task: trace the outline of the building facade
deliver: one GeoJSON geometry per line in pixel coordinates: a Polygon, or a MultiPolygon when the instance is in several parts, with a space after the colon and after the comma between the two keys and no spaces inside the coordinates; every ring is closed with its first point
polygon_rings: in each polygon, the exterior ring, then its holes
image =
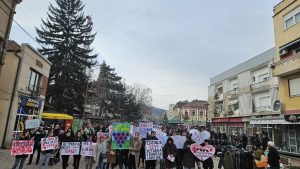
{"type": "Polygon", "coordinates": [[[278,80],[276,77],[272,77],[272,71],[269,65],[273,64],[275,55],[275,49],[272,48],[222,73],[210,79],[210,86],[208,87],[209,115],[212,120],[212,130],[217,131],[224,132],[231,135],[237,132],[246,134],[251,136],[258,131],[265,131],[272,139],[274,136],[274,130],[272,130],[273,125],[266,125],[266,123],[262,124],[256,121],[256,119],[269,118],[277,117],[280,113],[280,110],[274,110],[273,105],[278,99],[278,80]]]}
{"type": "Polygon", "coordinates": [[[51,67],[51,63],[32,47],[28,44],[19,45],[13,41],[9,41],[5,58],[5,64],[3,65],[0,77],[0,142],[3,148],[4,147],[10,144],[12,139],[18,136],[26,128],[25,121],[28,119],[33,119],[40,118],[43,111],[44,104],[48,82],[49,73],[51,67]]]}
{"type": "Polygon", "coordinates": [[[280,99],[281,111],[284,116],[283,121],[284,125],[279,126],[282,134],[281,136],[282,140],[276,145],[280,146],[280,151],[296,154],[300,156],[300,103],[300,34],[300,0],[283,0],[273,8],[274,14],[273,19],[274,23],[275,43],[275,51],[276,49],[275,58],[275,62],[272,66],[273,70],[273,75],[280,79],[279,87],[280,99]]]}

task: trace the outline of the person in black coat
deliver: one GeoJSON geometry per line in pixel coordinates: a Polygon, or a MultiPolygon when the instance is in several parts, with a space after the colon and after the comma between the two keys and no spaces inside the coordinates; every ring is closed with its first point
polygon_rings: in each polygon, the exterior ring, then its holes
{"type": "MultiPolygon", "coordinates": [[[[73,142],[74,139],[71,137],[71,131],[68,131],[67,129],[67,131],[62,138],[60,142],[62,144],[64,142],[73,142]]],[[[71,155],[61,155],[62,159],[62,168],[65,169],[68,167],[69,156],[71,155]]]]}
{"type": "Polygon", "coordinates": [[[195,162],[196,162],[195,158],[196,158],[192,152],[191,153],[190,146],[195,143],[191,138],[191,135],[187,135],[186,138],[186,140],[183,147],[184,154],[183,157],[183,164],[184,168],[190,169],[195,168],[195,162]]]}
{"type": "Polygon", "coordinates": [[[168,169],[174,168],[176,167],[175,158],[177,154],[177,148],[175,144],[174,145],[174,141],[171,136],[167,139],[167,141],[163,149],[163,157],[165,164],[165,168],[168,169]]]}
{"type": "MultiPolygon", "coordinates": [[[[81,156],[79,152],[79,155],[73,155],[73,163],[74,169],[79,169],[79,167],[81,156]]],[[[76,136],[75,137],[74,142],[79,142],[80,144],[80,152],[81,150],[81,144],[83,140],[80,129],[79,131],[76,132],[76,136]]]]}
{"type": "MultiPolygon", "coordinates": [[[[146,160],[146,169],[155,169],[156,167],[156,160],[146,160]]],[[[156,136],[156,132],[155,131],[151,131],[151,135],[146,139],[149,140],[158,140],[158,138],[156,136]]]]}
{"type": "Polygon", "coordinates": [[[275,149],[275,145],[274,142],[270,141],[269,140],[267,144],[268,146],[269,151],[268,154],[268,164],[270,165],[270,169],[280,169],[280,162],[279,164],[280,157],[278,152],[276,148],[275,149]]]}
{"type": "Polygon", "coordinates": [[[33,157],[36,150],[37,150],[37,152],[36,165],[38,165],[40,157],[41,149],[41,137],[42,139],[45,135],[45,131],[44,133],[43,127],[39,127],[32,135],[32,136],[34,139],[34,143],[33,154],[30,155],[29,161],[27,165],[30,165],[32,162],[33,157]]]}
{"type": "MultiPolygon", "coordinates": [[[[15,158],[15,162],[12,168],[12,169],[16,169],[19,165],[19,169],[22,169],[25,161],[28,156],[29,155],[16,155],[15,158]]],[[[30,138],[29,131],[22,131],[24,132],[20,135],[19,140],[30,140],[30,138]]]]}
{"type": "MultiPolygon", "coordinates": [[[[214,167],[212,158],[211,157],[203,161],[203,168],[206,169],[213,169],[214,167]]],[[[209,142],[210,141],[206,139],[204,142],[205,147],[206,145],[210,145],[209,142]]]]}

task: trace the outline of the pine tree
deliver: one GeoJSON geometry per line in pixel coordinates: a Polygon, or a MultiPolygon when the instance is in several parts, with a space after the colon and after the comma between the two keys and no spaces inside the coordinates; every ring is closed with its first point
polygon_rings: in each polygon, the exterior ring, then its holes
{"type": "Polygon", "coordinates": [[[125,98],[125,87],[121,80],[122,80],[122,77],[118,76],[114,68],[112,68],[104,62],[103,62],[100,67],[100,72],[94,89],[96,93],[95,101],[100,108],[100,112],[104,113],[105,112],[111,113],[117,117],[120,115],[117,115],[124,104],[125,98]]]}
{"type": "Polygon", "coordinates": [[[163,123],[163,124],[167,125],[169,121],[168,120],[167,114],[165,113],[164,112],[163,123]]]}
{"type": "Polygon", "coordinates": [[[71,113],[75,109],[82,111],[84,102],[84,94],[86,89],[86,85],[88,80],[87,69],[96,63],[95,60],[98,54],[93,54],[93,49],[90,47],[96,35],[92,33],[92,23],[90,17],[85,16],[83,12],[84,6],[82,0],[55,0],[55,6],[50,3],[48,15],[47,19],[42,19],[42,25],[36,29],[38,35],[37,40],[42,47],[38,50],[44,55],[47,56],[48,60],[52,62],[48,83],[48,88],[46,98],[46,108],[62,112],[67,112],[71,113]]]}
{"type": "Polygon", "coordinates": [[[137,103],[136,98],[133,94],[129,93],[127,93],[125,98],[123,107],[124,111],[123,116],[122,114],[122,119],[129,122],[133,121],[137,122],[138,121],[142,118],[142,115],[140,111],[140,105],[137,103]]]}

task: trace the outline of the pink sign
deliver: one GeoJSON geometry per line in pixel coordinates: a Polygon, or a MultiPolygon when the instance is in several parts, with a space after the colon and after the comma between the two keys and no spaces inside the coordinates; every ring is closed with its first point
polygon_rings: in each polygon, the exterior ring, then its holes
{"type": "Polygon", "coordinates": [[[33,149],[34,141],[32,140],[14,140],[12,143],[11,155],[13,156],[18,155],[28,155],[33,153],[33,149]]]}
{"type": "Polygon", "coordinates": [[[47,138],[42,138],[41,141],[41,151],[49,150],[54,149],[58,149],[60,145],[59,145],[58,141],[58,137],[45,137],[47,138]]]}
{"type": "Polygon", "coordinates": [[[195,143],[190,146],[190,148],[191,152],[199,159],[202,161],[204,161],[209,158],[213,156],[215,153],[215,147],[214,147],[211,145],[202,146],[199,144],[195,143]]]}

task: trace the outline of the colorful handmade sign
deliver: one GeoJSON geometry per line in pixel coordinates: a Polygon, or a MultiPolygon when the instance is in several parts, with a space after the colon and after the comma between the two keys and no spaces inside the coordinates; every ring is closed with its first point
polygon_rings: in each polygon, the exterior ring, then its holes
{"type": "Polygon", "coordinates": [[[47,138],[42,138],[41,141],[41,151],[49,150],[53,149],[57,149],[59,148],[58,137],[45,137],[47,138]]]}
{"type": "Polygon", "coordinates": [[[62,142],[61,148],[60,150],[60,154],[63,155],[79,155],[80,149],[80,142],[62,142]]]}
{"type": "Polygon", "coordinates": [[[72,130],[74,133],[74,134],[79,130],[81,129],[83,124],[83,120],[79,119],[73,119],[72,126],[72,130]]]}
{"type": "Polygon", "coordinates": [[[162,145],[160,140],[146,140],[145,145],[145,150],[146,160],[158,160],[163,158],[163,156],[162,145]]]}
{"type": "Polygon", "coordinates": [[[130,123],[113,123],[112,136],[112,149],[129,149],[130,139],[130,131],[131,127],[130,123]]]}
{"type": "Polygon", "coordinates": [[[13,156],[18,155],[28,155],[33,153],[33,149],[34,141],[32,140],[14,140],[12,143],[11,155],[13,156]]]}
{"type": "Polygon", "coordinates": [[[82,142],[81,153],[80,155],[85,156],[96,156],[96,151],[97,143],[89,142],[82,142]]]}
{"type": "Polygon", "coordinates": [[[141,138],[145,138],[147,137],[147,133],[150,133],[153,129],[153,124],[152,122],[149,122],[145,123],[139,123],[139,130],[140,136],[141,138]]]}
{"type": "Polygon", "coordinates": [[[204,161],[209,158],[213,156],[215,153],[215,147],[214,147],[211,145],[202,146],[199,144],[195,143],[190,146],[190,148],[191,152],[199,159],[202,161],[204,161]]]}

